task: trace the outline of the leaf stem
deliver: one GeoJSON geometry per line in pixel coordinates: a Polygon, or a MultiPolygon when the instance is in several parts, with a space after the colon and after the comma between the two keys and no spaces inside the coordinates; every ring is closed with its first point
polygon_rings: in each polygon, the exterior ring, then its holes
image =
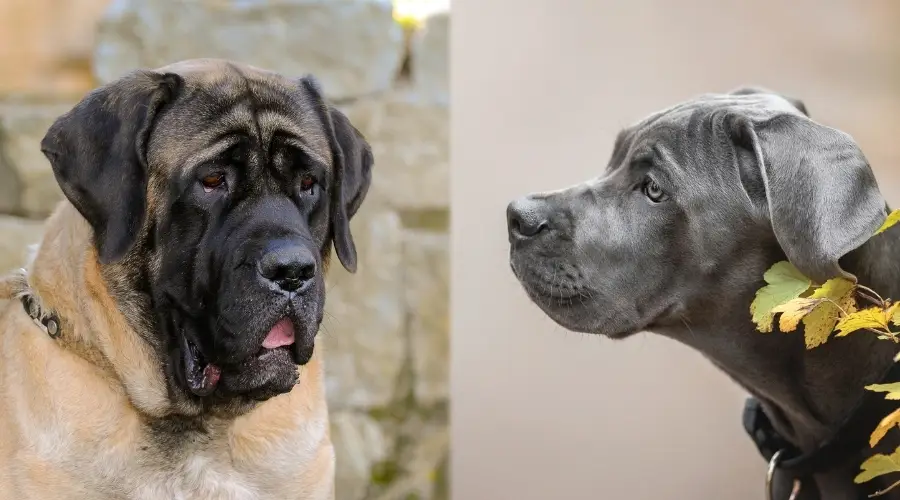
{"type": "Polygon", "coordinates": [[[885,306],[884,302],[868,294],[861,291],[857,290],[857,294],[863,298],[874,304],[879,306],[880,307],[885,307],[885,306]]]}
{"type": "Polygon", "coordinates": [[[884,336],[896,343],[900,343],[900,338],[898,338],[896,332],[892,332],[886,329],[884,331],[870,328],[866,328],[864,329],[877,334],[880,336],[884,336]]]}
{"type": "Polygon", "coordinates": [[[884,307],[886,301],[876,292],[870,288],[867,287],[863,285],[857,283],[857,288],[863,290],[869,294],[870,294],[877,298],[880,303],[881,306],[884,307]]]}
{"type": "Polygon", "coordinates": [[[889,492],[893,489],[898,486],[900,486],[900,479],[884,489],[877,491],[869,496],[869,498],[873,498],[874,497],[883,495],[889,492]]]}

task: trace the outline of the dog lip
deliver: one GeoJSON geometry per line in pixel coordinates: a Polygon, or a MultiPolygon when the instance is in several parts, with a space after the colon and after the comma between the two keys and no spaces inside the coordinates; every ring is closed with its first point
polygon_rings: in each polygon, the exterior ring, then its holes
{"type": "Polygon", "coordinates": [[[209,396],[215,390],[221,375],[221,369],[216,365],[208,362],[200,350],[184,333],[180,333],[179,336],[181,355],[181,362],[183,365],[183,379],[189,391],[193,394],[199,397],[209,396]]]}
{"type": "Polygon", "coordinates": [[[548,299],[558,301],[572,299],[580,296],[581,294],[576,291],[565,291],[562,287],[558,286],[546,288],[547,286],[545,282],[537,283],[524,279],[520,279],[527,292],[531,295],[541,299],[548,299]],[[557,287],[557,291],[553,289],[557,287]]]}

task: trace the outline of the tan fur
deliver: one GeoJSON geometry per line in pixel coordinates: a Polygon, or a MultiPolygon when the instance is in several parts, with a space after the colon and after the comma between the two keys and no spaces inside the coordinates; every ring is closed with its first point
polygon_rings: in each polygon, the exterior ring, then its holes
{"type": "Polygon", "coordinates": [[[177,461],[162,453],[151,438],[150,419],[168,416],[172,409],[156,352],[131,328],[109,293],[91,239],[91,229],[72,204],[63,201],[47,222],[44,239],[24,274],[0,279],[0,500],[210,499],[223,500],[292,499],[333,500],[334,454],[330,439],[320,346],[310,362],[302,367],[298,385],[289,393],[270,399],[238,418],[206,417],[204,438],[186,442],[177,461]],[[54,311],[62,321],[62,337],[52,340],[29,317],[18,300],[6,300],[24,291],[28,286],[45,309],[54,311]]]}

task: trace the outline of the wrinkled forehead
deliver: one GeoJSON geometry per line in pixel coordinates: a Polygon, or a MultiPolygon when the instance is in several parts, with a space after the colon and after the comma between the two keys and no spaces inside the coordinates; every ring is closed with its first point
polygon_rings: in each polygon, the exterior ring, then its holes
{"type": "Polygon", "coordinates": [[[648,142],[664,142],[677,149],[679,140],[688,136],[696,140],[704,138],[704,132],[713,126],[712,117],[723,112],[728,112],[745,117],[754,122],[761,122],[786,113],[803,115],[789,100],[778,95],[769,93],[739,95],[725,94],[706,94],[651,114],[633,125],[622,130],[617,137],[610,166],[613,167],[621,162],[635,146],[648,142]]]}
{"type": "Polygon", "coordinates": [[[735,95],[729,94],[706,94],[654,113],[648,116],[624,131],[628,135],[636,137],[653,130],[662,128],[677,129],[686,129],[691,123],[710,116],[718,112],[727,111],[743,116],[755,122],[767,120],[779,115],[787,113],[803,115],[790,101],[776,94],[764,93],[754,94],[735,95]]]}
{"type": "Polygon", "coordinates": [[[778,95],[767,93],[737,95],[725,94],[706,94],[652,114],[636,124],[635,128],[639,130],[651,128],[657,125],[668,125],[673,126],[686,125],[698,114],[711,114],[717,111],[731,111],[745,116],[753,121],[763,121],[784,113],[790,113],[802,115],[798,109],[786,99],[778,95]]]}
{"type": "Polygon", "coordinates": [[[267,151],[274,138],[281,137],[324,165],[332,164],[327,132],[318,111],[314,96],[308,95],[298,81],[291,80],[275,73],[248,66],[217,60],[194,60],[163,67],[158,70],[180,74],[183,79],[183,86],[176,101],[157,119],[149,146],[149,155],[163,165],[174,166],[197,163],[204,157],[220,154],[241,140],[249,140],[254,147],[267,151]]]}

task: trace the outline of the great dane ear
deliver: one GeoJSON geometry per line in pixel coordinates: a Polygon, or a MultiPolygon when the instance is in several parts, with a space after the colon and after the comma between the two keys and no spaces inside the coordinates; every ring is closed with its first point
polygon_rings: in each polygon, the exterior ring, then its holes
{"type": "Polygon", "coordinates": [[[371,176],[374,160],[370,145],[342,112],[325,102],[319,83],[311,76],[306,76],[301,79],[301,84],[317,104],[317,108],[328,134],[333,157],[334,173],[334,181],[331,197],[331,227],[335,251],[343,266],[351,273],[355,273],[357,266],[357,253],[351,232],[349,222],[356,213],[365,198],[371,183],[371,176]]]}
{"type": "Polygon", "coordinates": [[[133,245],[145,216],[147,179],[146,145],[156,115],[163,105],[172,99],[181,84],[180,76],[140,70],[99,88],[86,95],[74,108],[61,116],[50,126],[41,143],[41,150],[48,159],[62,192],[93,228],[95,244],[101,263],[107,264],[123,257],[133,245]]]}
{"type": "MultiPolygon", "coordinates": [[[[747,149],[754,165],[741,167],[757,169],[756,176],[761,182],[773,231],[787,258],[805,275],[820,284],[839,276],[856,279],[840,268],[839,259],[862,244],[871,237],[887,216],[887,205],[878,188],[876,179],[864,155],[853,139],[845,133],[817,123],[800,114],[784,113],[757,123],[743,116],[737,118],[732,128],[736,142],[747,149]]],[[[743,181],[751,176],[742,174],[743,181]]]]}
{"type": "Polygon", "coordinates": [[[752,86],[748,85],[739,87],[728,93],[731,95],[747,95],[766,94],[775,95],[785,100],[806,116],[810,116],[807,108],[805,104],[802,100],[789,96],[771,91],[771,90],[758,86],[752,86]]]}

